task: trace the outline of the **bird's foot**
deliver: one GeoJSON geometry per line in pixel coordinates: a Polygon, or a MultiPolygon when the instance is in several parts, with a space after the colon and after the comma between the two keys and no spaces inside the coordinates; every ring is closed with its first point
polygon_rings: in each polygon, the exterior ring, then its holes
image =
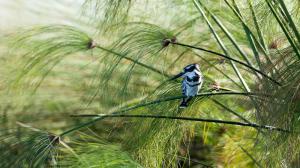
{"type": "Polygon", "coordinates": [[[179,108],[183,108],[181,109],[186,108],[187,108],[188,104],[187,106],[187,102],[182,101],[179,107],[179,108]]]}

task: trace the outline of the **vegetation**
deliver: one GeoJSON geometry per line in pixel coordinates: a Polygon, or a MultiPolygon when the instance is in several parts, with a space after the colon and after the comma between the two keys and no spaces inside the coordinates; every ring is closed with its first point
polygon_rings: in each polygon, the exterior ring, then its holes
{"type": "Polygon", "coordinates": [[[66,0],[49,2],[30,0],[26,2],[14,1],[0,2],[0,8],[6,9],[7,18],[1,26],[0,39],[0,96],[1,105],[0,122],[0,167],[145,167],[149,168],[164,167],[300,167],[300,46],[299,19],[300,1],[282,0],[160,0],[153,1],[141,0],[85,0],[70,1],[66,0]],[[198,63],[205,79],[203,87],[187,109],[179,109],[181,94],[181,80],[169,80],[187,64],[198,63]],[[13,17],[19,9],[26,12],[24,23],[13,17]]]}

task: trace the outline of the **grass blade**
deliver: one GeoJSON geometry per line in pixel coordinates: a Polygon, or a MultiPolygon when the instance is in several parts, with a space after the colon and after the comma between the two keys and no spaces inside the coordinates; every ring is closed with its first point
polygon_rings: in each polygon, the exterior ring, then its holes
{"type": "Polygon", "coordinates": [[[97,114],[84,114],[82,115],[73,115],[70,117],[95,117],[112,118],[116,117],[117,118],[146,118],[165,119],[178,120],[189,121],[204,122],[211,123],[215,123],[232,125],[249,127],[265,129],[278,131],[283,132],[291,132],[289,131],[281,128],[265,125],[260,125],[253,123],[245,123],[233,121],[229,121],[213,119],[207,119],[188,117],[182,117],[170,116],[150,115],[140,115],[120,114],[113,114],[109,115],[97,114]]]}
{"type": "MultiPolygon", "coordinates": [[[[212,25],[209,21],[206,15],[201,7],[199,3],[200,2],[195,0],[193,1],[195,6],[198,10],[205,20],[210,29],[213,34],[219,45],[222,49],[226,56],[230,55],[229,54],[226,47],[225,46],[215,30],[212,25]]],[[[236,66],[232,61],[230,61],[231,65],[233,68],[236,74],[240,80],[244,88],[247,92],[250,92],[250,89],[246,82],[242,76],[240,72],[236,66]]]]}
{"type": "Polygon", "coordinates": [[[281,19],[275,8],[271,3],[270,0],[266,0],[266,2],[270,9],[273,15],[276,19],[280,26],[286,37],[293,49],[299,59],[300,59],[300,55],[299,50],[293,39],[293,38],[290,34],[288,30],[288,29],[283,22],[282,17],[281,19]]]}
{"type": "Polygon", "coordinates": [[[284,11],[286,17],[289,24],[288,25],[292,28],[293,32],[295,35],[298,41],[299,44],[300,40],[300,35],[298,30],[290,14],[290,13],[287,8],[283,0],[279,0],[279,2],[283,10],[283,13],[284,11]]]}
{"type": "Polygon", "coordinates": [[[228,56],[217,52],[202,48],[186,44],[184,44],[176,42],[177,43],[171,43],[173,44],[182,46],[191,48],[199,50],[210,53],[215,55],[220,56],[227,59],[240,64],[241,65],[242,65],[254,71],[255,71],[271,81],[280,86],[282,85],[279,82],[265,74],[259,70],[254,68],[255,67],[252,67],[243,62],[240,61],[228,56]]]}
{"type": "MultiPolygon", "coordinates": [[[[202,4],[201,4],[207,12],[212,18],[215,22],[225,34],[231,42],[233,45],[244,59],[248,65],[253,67],[253,65],[250,61],[246,54],[245,53],[239,46],[236,40],[233,36],[227,29],[219,19],[207,8],[202,4]]],[[[255,73],[256,75],[256,72],[255,73]]]]}
{"type": "Polygon", "coordinates": [[[268,54],[268,49],[265,41],[264,36],[259,25],[255,11],[252,4],[251,0],[248,0],[248,4],[250,8],[253,20],[254,23],[256,28],[259,40],[262,46],[267,52],[268,54]]]}
{"type": "Polygon", "coordinates": [[[105,48],[101,46],[98,45],[95,47],[104,51],[108,52],[121,57],[122,58],[123,58],[132,62],[143,67],[145,67],[145,68],[157,73],[162,75],[166,77],[171,77],[171,76],[166,74],[163,72],[152,67],[138,61],[126,56],[126,54],[121,54],[109,49],[105,48]]]}
{"type": "MultiPolygon", "coordinates": [[[[123,109],[114,112],[111,114],[123,114],[130,111],[140,108],[152,105],[157,104],[164,102],[174,101],[175,100],[179,100],[185,97],[186,96],[172,96],[174,97],[170,97],[159,99],[152,101],[139,104],[123,109]]],[[[229,95],[233,95],[252,96],[268,96],[255,93],[247,92],[237,92],[229,91],[227,92],[220,92],[212,93],[210,92],[198,94],[196,97],[207,97],[214,96],[229,95]]],[[[62,137],[73,132],[85,127],[89,126],[100,120],[104,119],[103,117],[99,116],[98,117],[92,120],[85,123],[83,123],[60,134],[59,136],[62,137]]]]}
{"type": "Polygon", "coordinates": [[[258,56],[259,50],[263,53],[267,61],[272,65],[273,65],[270,58],[269,57],[266,50],[264,48],[260,42],[256,37],[242,17],[238,7],[235,3],[235,1],[233,1],[234,3],[234,7],[226,0],[225,1],[225,2],[229,8],[233,11],[236,16],[240,21],[242,24],[246,35],[255,57],[257,61],[258,65],[260,65],[260,60],[258,56]]]}

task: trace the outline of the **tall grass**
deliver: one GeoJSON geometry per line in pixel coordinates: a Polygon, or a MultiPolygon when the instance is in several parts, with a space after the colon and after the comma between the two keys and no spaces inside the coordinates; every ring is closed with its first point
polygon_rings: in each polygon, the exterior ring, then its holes
{"type": "Polygon", "coordinates": [[[13,30],[11,34],[4,36],[0,44],[8,52],[0,53],[3,78],[1,82],[1,114],[0,137],[2,150],[0,167],[185,167],[204,165],[211,167],[299,167],[299,85],[300,81],[299,46],[300,39],[297,12],[299,4],[286,0],[244,0],[240,1],[230,0],[156,1],[86,0],[82,5],[81,17],[67,20],[75,24],[56,24],[13,30]],[[205,79],[203,87],[187,109],[178,109],[181,98],[180,80],[170,80],[176,74],[182,71],[183,66],[191,63],[198,63],[205,79]],[[201,154],[193,154],[200,144],[201,154]],[[194,142],[200,136],[201,142],[194,142]]]}

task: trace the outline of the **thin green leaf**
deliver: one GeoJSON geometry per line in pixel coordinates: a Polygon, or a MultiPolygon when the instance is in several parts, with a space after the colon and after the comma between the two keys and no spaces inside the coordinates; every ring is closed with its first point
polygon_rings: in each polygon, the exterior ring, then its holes
{"type": "MultiPolygon", "coordinates": [[[[209,21],[206,15],[199,4],[201,2],[196,2],[196,0],[192,1],[194,2],[195,6],[203,17],[204,17],[205,20],[210,29],[218,43],[227,57],[229,54],[227,49],[220,38],[217,34],[217,33],[214,29],[212,25],[209,21]]],[[[240,72],[236,66],[232,61],[230,61],[231,65],[233,68],[236,74],[240,80],[242,84],[243,85],[245,90],[248,92],[250,92],[250,90],[247,84],[242,76],[240,72]]]]}

